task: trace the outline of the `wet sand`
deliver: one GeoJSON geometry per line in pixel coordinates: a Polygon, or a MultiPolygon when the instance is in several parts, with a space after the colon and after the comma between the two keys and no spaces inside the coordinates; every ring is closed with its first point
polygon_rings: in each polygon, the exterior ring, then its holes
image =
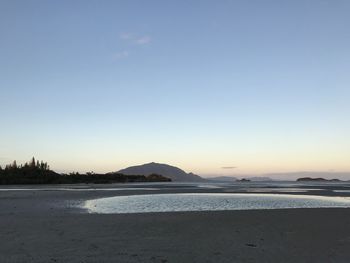
{"type": "MultiPolygon", "coordinates": [[[[131,191],[115,191],[98,190],[94,191],[0,191],[0,262],[350,262],[350,209],[331,208],[327,209],[302,209],[207,212],[188,212],[108,215],[90,214],[74,206],[86,200],[101,197],[129,194],[143,194],[152,192],[147,190],[131,191]]],[[[194,189],[164,189],[159,192],[180,192],[187,191],[194,192],[194,189]]],[[[201,189],[200,191],[218,191],[201,189]]]]}

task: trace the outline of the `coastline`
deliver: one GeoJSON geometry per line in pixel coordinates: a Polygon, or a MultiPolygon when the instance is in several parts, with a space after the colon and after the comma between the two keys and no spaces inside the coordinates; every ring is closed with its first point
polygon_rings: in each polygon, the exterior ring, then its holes
{"type": "Polygon", "coordinates": [[[0,191],[0,235],[3,241],[0,247],[0,262],[174,262],[348,262],[350,255],[350,208],[260,210],[221,211],[209,212],[173,212],[133,214],[88,214],[75,206],[85,200],[110,196],[152,192],[147,190],[133,191],[57,191],[47,190],[43,191],[0,191]]]}

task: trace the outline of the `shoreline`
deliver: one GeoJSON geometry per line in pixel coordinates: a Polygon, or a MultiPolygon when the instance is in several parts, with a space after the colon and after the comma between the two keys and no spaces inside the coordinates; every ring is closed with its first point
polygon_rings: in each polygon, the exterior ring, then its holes
{"type": "MultiPolygon", "coordinates": [[[[129,194],[193,191],[190,189],[164,189],[157,191],[137,190],[109,191],[104,190],[88,191],[0,191],[0,235],[3,241],[0,247],[0,262],[16,263],[21,262],[39,263],[54,262],[83,262],[87,263],[108,262],[157,262],[164,263],[175,262],[318,262],[349,262],[350,255],[350,209],[344,208],[281,209],[263,210],[248,210],[144,213],[138,214],[92,214],[73,206],[85,200],[129,194]]],[[[215,192],[219,189],[201,189],[197,192],[215,192]]]]}

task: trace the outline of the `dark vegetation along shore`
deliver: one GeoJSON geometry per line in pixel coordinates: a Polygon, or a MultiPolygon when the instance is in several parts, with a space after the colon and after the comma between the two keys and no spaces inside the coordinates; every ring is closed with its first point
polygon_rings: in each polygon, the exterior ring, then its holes
{"type": "Polygon", "coordinates": [[[86,183],[114,183],[137,182],[168,182],[172,180],[170,179],[158,174],[142,175],[127,175],[120,173],[115,173],[97,174],[90,172],[83,174],[78,173],[60,174],[50,170],[50,166],[45,162],[36,161],[34,156],[31,161],[22,165],[17,165],[16,160],[11,164],[5,166],[5,168],[0,167],[0,184],[4,185],[9,184],[63,184],[86,183]]]}

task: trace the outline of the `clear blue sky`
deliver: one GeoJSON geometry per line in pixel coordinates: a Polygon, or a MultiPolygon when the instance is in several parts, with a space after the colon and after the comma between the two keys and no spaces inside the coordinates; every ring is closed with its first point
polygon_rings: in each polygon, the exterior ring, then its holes
{"type": "Polygon", "coordinates": [[[138,1],[28,1],[0,0],[0,165],[15,159],[21,163],[33,156],[48,161],[56,171],[94,171],[99,172],[117,170],[126,166],[154,161],[172,164],[200,174],[260,173],[307,170],[312,171],[350,171],[350,1],[330,1],[138,1]],[[225,166],[237,166],[235,170],[221,169],[225,166]]]}

